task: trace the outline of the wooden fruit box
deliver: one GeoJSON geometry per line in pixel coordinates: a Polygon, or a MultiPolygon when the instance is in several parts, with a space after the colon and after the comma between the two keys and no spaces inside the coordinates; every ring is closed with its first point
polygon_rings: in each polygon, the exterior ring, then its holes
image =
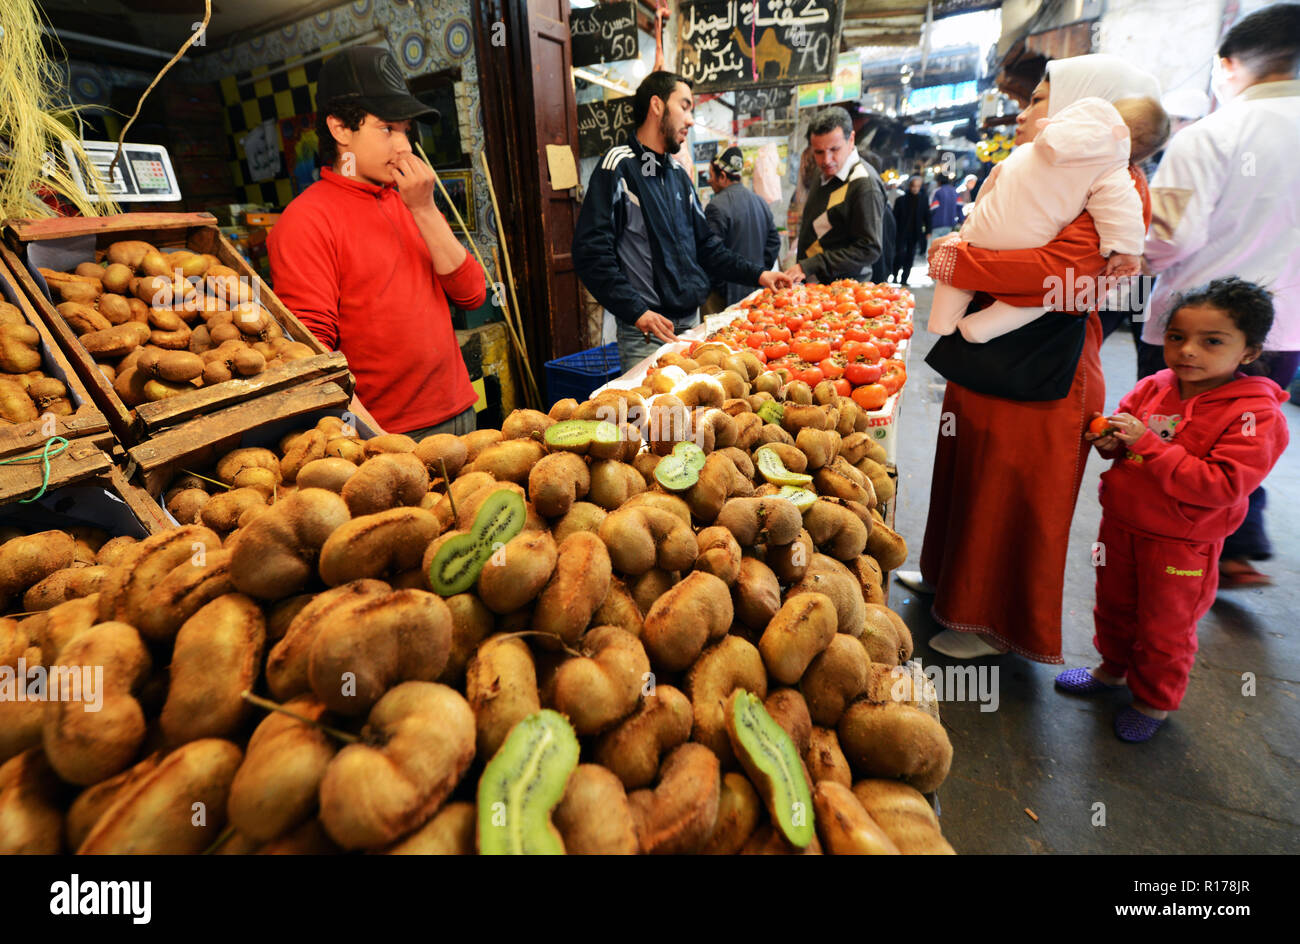
{"type": "Polygon", "coordinates": [[[41,530],[64,527],[50,516],[62,514],[75,503],[79,508],[77,515],[83,523],[104,528],[114,534],[130,534],[139,537],[176,527],[158,504],[143,488],[131,483],[106,452],[88,438],[72,440],[67,449],[51,459],[48,485],[43,495],[34,500],[44,480],[43,464],[38,461],[0,467],[0,525],[17,523],[44,524],[41,530]],[[135,523],[127,527],[121,523],[128,520],[135,523]],[[91,501],[81,501],[87,494],[91,501]]]}
{"type": "Polygon", "coordinates": [[[342,353],[328,351],[272,292],[217,228],[215,217],[205,213],[130,213],[107,217],[6,221],[2,254],[39,316],[43,319],[118,438],[128,447],[149,440],[160,432],[199,417],[210,418],[221,411],[286,388],[329,379],[350,394],[355,383],[342,353]],[[64,265],[50,267],[72,269],[78,261],[100,261],[111,242],[136,239],[148,241],[164,252],[183,248],[214,255],[259,291],[259,301],[282,326],[286,336],[309,346],[317,354],[244,378],[240,378],[129,409],[55,308],[33,256],[40,258],[58,251],[65,255],[64,265]]]}
{"type": "MultiPolygon", "coordinates": [[[[311,426],[327,412],[341,416],[348,408],[351,396],[335,382],[325,381],[272,392],[215,414],[167,429],[145,442],[127,449],[126,476],[137,482],[153,499],[159,499],[173,478],[185,471],[201,472],[223,454],[242,445],[261,446],[277,442],[280,436],[299,426],[311,426]]],[[[361,438],[369,438],[372,434],[359,419],[352,419],[361,438]]]]}
{"type": "MultiPolygon", "coordinates": [[[[17,307],[31,326],[38,332],[43,373],[64,382],[75,411],[68,416],[52,416],[18,424],[0,426],[0,458],[38,452],[51,437],[61,437],[71,440],[87,438],[108,448],[114,440],[105,416],[94,404],[87,390],[41,318],[37,314],[26,294],[22,291],[4,263],[0,261],[0,297],[17,307]]],[[[0,466],[0,474],[12,466],[0,466]]]]}
{"type": "MultiPolygon", "coordinates": [[[[25,504],[16,502],[0,503],[0,529],[15,527],[26,534],[55,529],[66,530],[79,526],[90,526],[105,530],[111,537],[126,536],[142,539],[160,531],[173,529],[175,525],[167,520],[158,505],[138,488],[129,485],[118,469],[100,452],[107,466],[103,470],[50,489],[37,501],[25,504]]],[[[23,610],[21,596],[10,604],[9,610],[23,610]]],[[[1,617],[18,613],[0,613],[1,617]]]]}

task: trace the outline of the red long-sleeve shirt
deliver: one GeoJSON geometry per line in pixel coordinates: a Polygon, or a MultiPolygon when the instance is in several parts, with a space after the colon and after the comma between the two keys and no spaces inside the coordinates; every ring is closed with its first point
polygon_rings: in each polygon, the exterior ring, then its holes
{"type": "Polygon", "coordinates": [[[398,190],[343,176],[327,168],[318,181],[293,200],[273,228],[268,243],[275,292],[325,346],[343,352],[356,378],[356,396],[387,432],[404,432],[442,423],[470,407],[477,400],[452,327],[447,298],[466,310],[479,307],[487,297],[483,268],[470,255],[453,273],[437,275],[430,252],[398,190]]]}
{"type": "Polygon", "coordinates": [[[1242,375],[1222,386],[1182,401],[1174,372],[1166,369],[1144,379],[1120,401],[1118,412],[1130,413],[1149,427],[1133,445],[1110,455],[1117,460],[1101,477],[1101,503],[1107,516],[1130,528],[1159,537],[1200,542],[1215,542],[1234,532],[1244,519],[1250,493],[1261,484],[1289,442],[1288,425],[1278,406],[1289,396],[1269,378],[1242,375]]]}

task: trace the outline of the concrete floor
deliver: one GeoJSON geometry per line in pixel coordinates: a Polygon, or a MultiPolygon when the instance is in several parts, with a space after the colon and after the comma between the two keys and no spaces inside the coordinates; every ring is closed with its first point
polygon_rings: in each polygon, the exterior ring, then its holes
{"type": "MultiPolygon", "coordinates": [[[[954,768],[939,793],[944,834],[960,853],[1294,853],[1300,850],[1300,683],[1300,500],[1300,405],[1285,404],[1294,442],[1270,476],[1268,524],[1277,554],[1259,566],[1277,581],[1271,589],[1224,591],[1200,627],[1200,649],[1183,706],[1146,745],[1126,745],[1113,734],[1112,716],[1128,699],[1126,692],[1088,699],[1058,695],[1052,683],[1060,668],[1008,656],[978,660],[972,664],[998,668],[998,707],[984,713],[976,701],[944,701],[941,712],[955,749],[954,768]],[[1256,694],[1243,695],[1243,673],[1255,673],[1256,694]]],[[[909,362],[909,380],[900,416],[898,529],[910,543],[907,569],[917,569],[928,505],[932,458],[945,382],[923,362],[932,337],[919,330],[909,362]]],[[[1093,571],[1089,553],[1100,519],[1096,482],[1106,463],[1092,453],[1073,524],[1065,590],[1062,651],[1068,666],[1096,664],[1092,642],[1093,571]]],[[[895,582],[889,602],[906,620],[915,636],[917,659],[943,667],[954,662],[928,648],[928,639],[941,629],[929,614],[930,597],[918,597],[895,582]]],[[[1102,348],[1109,411],[1136,382],[1136,362],[1131,336],[1121,329],[1102,348]]],[[[911,273],[919,314],[927,312],[932,292],[923,264],[911,273]]]]}

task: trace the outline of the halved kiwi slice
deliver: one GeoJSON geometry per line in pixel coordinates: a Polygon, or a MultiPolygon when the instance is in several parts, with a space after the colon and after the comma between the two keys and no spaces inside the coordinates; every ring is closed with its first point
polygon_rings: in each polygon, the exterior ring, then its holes
{"type": "Polygon", "coordinates": [[[704,466],[707,458],[702,448],[691,441],[677,443],[670,454],[659,461],[655,467],[654,476],[663,487],[671,491],[685,491],[697,483],[700,471],[704,466]]]}
{"type": "Polygon", "coordinates": [[[491,557],[496,546],[507,542],[522,531],[526,520],[526,509],[523,496],[516,492],[503,489],[493,492],[480,507],[470,530],[465,534],[450,538],[439,549],[430,565],[429,582],[433,591],[445,597],[465,592],[473,587],[483,567],[491,557]]]}
{"type": "Polygon", "coordinates": [[[766,447],[762,447],[754,453],[756,467],[766,480],[773,484],[787,486],[798,486],[812,483],[813,477],[807,473],[793,472],[785,467],[779,455],[775,450],[766,447]]]}
{"type": "Polygon", "coordinates": [[[788,499],[802,512],[806,511],[814,505],[818,497],[813,491],[795,486],[782,486],[776,497],[788,499]]]}
{"type": "Polygon", "coordinates": [[[789,736],[766,710],[761,699],[748,691],[736,690],[728,699],[725,710],[727,732],[736,756],[764,800],[773,822],[789,842],[798,848],[807,847],[816,833],[811,790],[797,749],[789,736]]]}
{"type": "Polygon", "coordinates": [[[773,400],[764,402],[757,411],[757,415],[766,423],[780,423],[782,419],[784,410],[782,404],[773,400]]]}
{"type": "Polygon", "coordinates": [[[543,439],[547,447],[558,450],[586,454],[593,445],[603,445],[616,444],[621,441],[621,432],[617,425],[603,420],[566,420],[554,424],[546,429],[543,439]]]}
{"type": "Polygon", "coordinates": [[[477,790],[477,841],[480,854],[489,855],[515,854],[565,854],[563,840],[550,819],[551,813],[563,798],[569,777],[578,764],[580,747],[574,728],[562,714],[546,709],[525,717],[514,726],[496,753],[484,768],[477,790]]]}

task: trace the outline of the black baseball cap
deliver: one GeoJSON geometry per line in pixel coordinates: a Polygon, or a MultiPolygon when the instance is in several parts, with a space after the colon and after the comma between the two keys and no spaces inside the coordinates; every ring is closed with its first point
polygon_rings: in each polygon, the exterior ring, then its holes
{"type": "Polygon", "coordinates": [[[402,121],[429,114],[431,120],[437,120],[440,116],[437,110],[423,103],[410,93],[397,62],[386,48],[370,46],[354,46],[338,52],[323,63],[318,75],[316,97],[318,108],[335,99],[358,105],[377,117],[389,121],[402,121]]]}
{"type": "Polygon", "coordinates": [[[738,178],[743,172],[744,166],[743,153],[739,147],[733,146],[725,150],[712,161],[713,165],[721,172],[738,178]]]}

